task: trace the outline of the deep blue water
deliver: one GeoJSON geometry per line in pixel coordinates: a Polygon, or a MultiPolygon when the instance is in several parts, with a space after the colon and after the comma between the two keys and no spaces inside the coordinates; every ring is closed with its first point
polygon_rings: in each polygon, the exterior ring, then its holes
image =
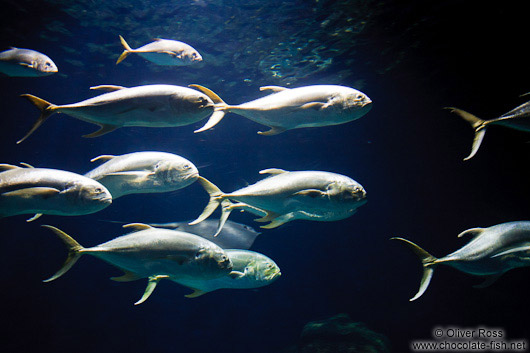
{"type": "MultiPolygon", "coordinates": [[[[22,163],[83,173],[91,169],[91,157],[149,150],[176,153],[196,163],[201,174],[228,192],[260,179],[259,170],[276,167],[288,170],[324,170],[348,175],[362,184],[368,192],[368,203],[349,219],[330,223],[298,221],[261,233],[252,248],[274,259],[283,272],[280,280],[260,290],[220,290],[195,299],[186,299],[187,289],[171,282],[161,282],[149,300],[140,306],[131,305],[142,295],[146,281],[117,283],[107,279],[121,272],[96,258],[84,256],[67,275],[51,283],[41,283],[61,266],[66,254],[63,244],[39,224],[56,225],[88,247],[125,233],[118,224],[106,221],[165,222],[192,219],[199,215],[209,198],[197,183],[173,193],[125,196],[97,214],[74,217],[45,216],[30,224],[23,215],[1,219],[0,256],[1,279],[0,310],[4,323],[0,344],[2,352],[284,352],[297,343],[305,323],[343,313],[388,338],[393,352],[408,352],[411,339],[429,339],[434,326],[499,327],[512,339],[529,339],[528,268],[510,271],[489,289],[473,289],[481,280],[444,267],[438,268],[427,292],[417,302],[408,302],[418,288],[421,271],[417,259],[405,248],[387,239],[403,235],[439,257],[455,250],[467,242],[456,237],[462,230],[528,218],[530,135],[500,127],[490,128],[476,157],[463,163],[472,143],[472,132],[467,124],[441,108],[453,105],[485,118],[494,118],[526,101],[520,95],[530,91],[527,46],[529,32],[521,2],[485,5],[481,2],[458,1],[408,2],[349,1],[339,2],[240,2],[177,2],[80,2],[84,14],[67,2],[6,2],[2,16],[1,45],[36,49],[52,57],[61,73],[43,78],[1,78],[0,163],[22,163]],[[260,96],[259,86],[273,85],[339,84],[358,88],[373,99],[373,109],[362,119],[339,126],[293,130],[270,138],[255,134],[262,126],[231,113],[213,131],[192,134],[204,122],[177,128],[123,128],[95,140],[80,137],[97,127],[63,115],[54,115],[23,144],[15,145],[39,115],[35,108],[17,96],[27,92],[58,104],[71,103],[94,96],[88,87],[103,84],[133,86],[147,83],[202,84],[216,92],[228,103],[239,104],[260,96]],[[185,41],[207,55],[201,67],[157,67],[133,54],[117,67],[114,62],[121,51],[118,33],[136,47],[157,36],[185,41]],[[310,43],[308,35],[328,49],[321,52],[323,58],[340,53],[322,70],[294,70],[286,60],[296,61],[309,54],[282,53],[288,78],[276,76],[264,69],[266,56],[276,48],[310,43]],[[362,18],[367,22],[352,38],[344,29],[362,18]],[[329,24],[312,30],[309,26],[329,20],[329,24]]],[[[257,227],[252,216],[234,212],[230,219],[257,227]]],[[[283,60],[280,54],[267,60],[283,60]]]]}

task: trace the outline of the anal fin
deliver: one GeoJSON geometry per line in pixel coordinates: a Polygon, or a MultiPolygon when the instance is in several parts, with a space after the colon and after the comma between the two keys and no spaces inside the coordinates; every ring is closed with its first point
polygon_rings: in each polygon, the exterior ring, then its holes
{"type": "Polygon", "coordinates": [[[207,293],[208,292],[198,289],[192,288],[190,289],[193,289],[193,292],[184,296],[187,298],[195,298],[203,295],[207,293]]]}
{"type": "Polygon", "coordinates": [[[111,277],[110,279],[117,282],[128,282],[138,280],[142,278],[143,277],[141,277],[135,273],[127,270],[123,270],[124,272],[125,273],[121,276],[111,277]]]}
{"type": "Polygon", "coordinates": [[[271,136],[279,134],[287,130],[288,129],[286,129],[282,127],[271,127],[271,129],[265,132],[259,131],[258,134],[265,136],[271,136]]]}
{"type": "Polygon", "coordinates": [[[99,130],[96,131],[92,133],[85,135],[84,135],[81,137],[88,138],[93,138],[97,137],[102,136],[115,130],[119,128],[119,126],[112,125],[106,124],[102,124],[99,130]]]}
{"type": "Polygon", "coordinates": [[[157,285],[160,280],[165,278],[169,278],[169,276],[165,275],[155,275],[157,276],[153,276],[149,277],[147,286],[141,299],[134,303],[134,305],[138,305],[146,301],[150,296],[153,292],[157,285]]]}

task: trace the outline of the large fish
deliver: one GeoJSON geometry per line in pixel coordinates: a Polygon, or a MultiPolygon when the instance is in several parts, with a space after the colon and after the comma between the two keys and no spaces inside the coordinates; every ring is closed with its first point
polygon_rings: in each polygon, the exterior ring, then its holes
{"type": "Polygon", "coordinates": [[[108,190],[100,183],[89,178],[70,172],[55,169],[35,168],[25,164],[28,168],[22,168],[14,165],[0,164],[0,217],[24,214],[73,215],[83,215],[96,212],[110,205],[112,201],[112,197],[108,190]]]}
{"type": "Polygon", "coordinates": [[[113,199],[129,194],[140,193],[155,193],[172,191],[180,189],[185,187],[196,181],[199,175],[197,169],[194,164],[184,158],[174,154],[162,152],[136,152],[118,156],[108,155],[102,155],[91,160],[92,162],[102,160],[106,162],[84,175],[87,177],[96,180],[107,187],[112,195],[113,199]]]}
{"type": "MultiPolygon", "coordinates": [[[[271,127],[269,131],[257,133],[264,135],[275,135],[287,130],[306,127],[316,127],[341,124],[361,118],[371,109],[372,102],[368,96],[357,90],[349,87],[334,85],[315,85],[290,89],[285,87],[271,86],[260,87],[260,90],[273,92],[269,95],[240,105],[228,105],[212,91],[205,87],[197,85],[190,85],[200,90],[210,97],[216,104],[215,111],[232,112],[243,116],[253,121],[271,127]]],[[[220,114],[211,117],[205,126],[194,132],[201,132],[214,126],[225,116],[220,114]]]]}
{"type": "MultiPolygon", "coordinates": [[[[188,280],[208,280],[225,276],[231,273],[232,263],[224,250],[204,238],[188,233],[165,229],[159,229],[140,223],[124,225],[124,228],[132,228],[133,232],[119,237],[91,248],[84,248],[66,233],[52,226],[43,226],[50,229],[64,242],[68,249],[68,256],[62,268],[45,282],[49,282],[58,278],[68,271],[83,254],[91,254],[124,271],[124,275],[110,279],[121,282],[132,281],[148,277],[148,284],[143,296],[136,304],[144,302],[154,290],[159,280],[164,278],[188,280]]],[[[235,277],[240,275],[236,272],[235,277]]]]}
{"type": "Polygon", "coordinates": [[[160,223],[148,223],[152,226],[161,228],[176,229],[201,236],[213,242],[224,249],[250,249],[259,233],[253,228],[247,225],[227,220],[218,236],[214,237],[219,224],[219,219],[207,219],[195,225],[189,225],[190,221],[182,222],[160,223]]]}
{"type": "Polygon", "coordinates": [[[55,64],[49,57],[39,52],[33,50],[16,48],[12,47],[11,49],[1,52],[0,53],[0,73],[13,77],[33,77],[46,76],[58,72],[57,66],[55,64]]]}
{"type": "Polygon", "coordinates": [[[62,113],[93,124],[99,125],[100,129],[90,134],[83,136],[89,138],[101,136],[124,126],[165,127],[171,127],[188,125],[201,120],[213,114],[214,116],[225,115],[222,111],[214,112],[215,103],[204,94],[196,90],[185,87],[170,85],[147,85],[128,88],[117,86],[104,85],[90,88],[110,92],[76,103],[64,105],[55,105],[35,96],[27,94],[22,95],[38,108],[41,112],[40,116],[28,133],[16,143],[20,143],[28,137],[53,113],[62,113]]]}
{"type": "Polygon", "coordinates": [[[458,250],[441,258],[436,258],[414,243],[402,238],[391,238],[403,242],[420,258],[423,268],[423,274],[418,292],[410,301],[418,299],[426,290],[431,280],[435,268],[439,265],[447,265],[469,274],[487,277],[486,281],[477,287],[482,288],[491,284],[507,271],[514,268],[530,266],[530,221],[519,221],[505,223],[485,228],[473,228],[460,233],[458,237],[466,236],[471,237],[471,241],[458,250]]]}
{"type": "Polygon", "coordinates": [[[346,176],[334,173],[318,171],[299,171],[291,172],[279,169],[268,169],[260,171],[260,174],[271,174],[271,176],[251,185],[231,193],[224,193],[216,186],[204,178],[199,177],[199,181],[210,196],[210,201],[200,216],[190,224],[196,224],[209,217],[218,206],[222,204],[222,212],[218,229],[214,236],[218,235],[231,211],[238,208],[244,210],[255,209],[257,214],[267,214],[255,221],[262,222],[271,222],[261,228],[272,229],[292,220],[299,219],[321,221],[332,221],[344,219],[355,213],[356,209],[366,202],[366,193],[361,184],[346,176]],[[236,203],[229,202],[230,200],[239,201],[236,203]]]}
{"type": "Polygon", "coordinates": [[[494,119],[488,120],[483,120],[461,109],[451,107],[447,108],[452,112],[457,114],[469,123],[470,123],[475,132],[472,148],[470,154],[463,160],[469,160],[477,153],[486,132],[486,128],[490,125],[500,125],[521,131],[530,132],[530,101],[529,101],[494,119]]]}
{"type": "Polygon", "coordinates": [[[227,249],[226,253],[233,264],[232,273],[223,277],[208,280],[188,279],[175,279],[174,281],[195,290],[192,293],[185,296],[189,298],[194,298],[218,289],[252,289],[266,286],[272,283],[281,276],[280,269],[273,260],[262,254],[253,251],[233,249],[227,249]]]}
{"type": "Polygon", "coordinates": [[[158,38],[153,42],[136,49],[131,48],[122,36],[119,36],[121,43],[125,49],[118,59],[116,64],[118,64],[126,58],[130,53],[137,53],[143,58],[158,65],[179,66],[185,66],[202,61],[202,56],[194,48],[187,44],[179,41],[163,39],[158,38]]]}

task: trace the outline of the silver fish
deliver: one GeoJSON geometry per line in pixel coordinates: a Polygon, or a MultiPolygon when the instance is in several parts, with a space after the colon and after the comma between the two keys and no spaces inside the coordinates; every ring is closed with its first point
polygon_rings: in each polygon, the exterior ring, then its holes
{"type": "Polygon", "coordinates": [[[511,269],[521,267],[530,266],[530,221],[518,221],[499,224],[486,228],[473,228],[460,233],[458,237],[470,236],[471,241],[458,250],[441,258],[436,258],[414,243],[402,238],[391,238],[403,242],[420,258],[423,268],[423,274],[418,292],[410,301],[418,299],[426,290],[431,280],[435,267],[440,264],[447,265],[457,269],[462,272],[479,276],[487,276],[487,280],[477,287],[482,288],[490,285],[503,274],[511,269]]]}
{"type": "Polygon", "coordinates": [[[149,223],[150,226],[161,228],[176,229],[201,236],[213,242],[224,249],[249,249],[253,244],[257,236],[262,233],[256,231],[255,229],[247,225],[227,220],[222,229],[217,237],[214,237],[218,227],[219,221],[218,219],[207,219],[195,225],[189,225],[190,221],[182,222],[160,223],[149,223]]]}
{"type": "Polygon", "coordinates": [[[179,41],[158,38],[153,42],[136,49],[132,49],[120,34],[119,38],[125,50],[121,54],[116,63],[117,65],[126,58],[130,53],[137,53],[143,58],[158,65],[179,66],[185,66],[202,61],[202,56],[194,48],[187,44],[179,41]]]}
{"type": "Polygon", "coordinates": [[[321,221],[332,221],[344,219],[355,213],[356,209],[366,202],[366,193],[362,185],[350,178],[340,174],[318,171],[300,171],[290,172],[280,169],[268,169],[260,171],[260,174],[271,174],[271,176],[256,183],[231,193],[224,193],[216,186],[204,178],[199,176],[199,181],[210,196],[210,200],[203,212],[191,225],[196,224],[208,218],[218,206],[222,204],[222,212],[216,236],[222,228],[231,211],[235,209],[254,209],[258,212],[267,215],[255,220],[259,222],[271,222],[261,228],[272,229],[292,220],[299,219],[321,221]],[[229,200],[239,201],[234,204],[229,200]]]}
{"type": "Polygon", "coordinates": [[[0,53],[0,72],[11,77],[33,77],[46,76],[58,72],[58,69],[54,62],[47,56],[39,52],[33,50],[16,48],[12,47],[11,49],[1,52],[0,53]]]}
{"type": "Polygon", "coordinates": [[[452,107],[445,108],[457,114],[469,123],[470,123],[475,132],[472,148],[470,154],[463,160],[469,160],[476,154],[483,140],[486,130],[489,125],[499,125],[521,131],[530,132],[530,101],[529,101],[494,119],[488,120],[483,120],[463,110],[452,107]]]}
{"type": "Polygon", "coordinates": [[[232,267],[232,263],[226,253],[221,248],[205,239],[195,235],[183,232],[165,229],[157,229],[141,223],[134,223],[122,226],[126,228],[132,228],[133,232],[119,237],[91,248],[84,248],[66,233],[52,226],[43,226],[50,229],[64,242],[68,249],[68,255],[63,267],[45,282],[50,282],[60,277],[68,271],[83,254],[90,254],[124,271],[124,275],[110,278],[116,281],[123,282],[132,281],[148,277],[148,284],[143,296],[135,305],[142,303],[149,297],[154,290],[159,280],[164,278],[190,280],[209,280],[230,274],[232,267]]]}
{"type": "Polygon", "coordinates": [[[27,94],[22,95],[38,108],[41,112],[40,116],[28,133],[16,143],[20,143],[28,137],[50,116],[54,113],[63,113],[83,121],[98,125],[100,129],[83,137],[91,138],[101,136],[124,126],[165,127],[171,127],[188,125],[201,120],[213,114],[218,115],[225,115],[220,111],[214,113],[215,103],[204,94],[196,90],[185,87],[170,85],[148,85],[129,88],[118,86],[103,85],[90,88],[92,89],[110,91],[104,94],[76,103],[64,105],[55,105],[40,98],[27,94]]]}
{"type": "Polygon", "coordinates": [[[232,273],[223,277],[208,280],[196,279],[174,279],[173,281],[190,288],[195,292],[184,296],[188,298],[194,298],[218,289],[251,289],[263,287],[272,283],[282,275],[279,267],[273,260],[266,256],[256,252],[245,250],[230,249],[225,250],[233,265],[232,273]]]}
{"type": "Polygon", "coordinates": [[[112,203],[112,197],[108,190],[100,183],[89,178],[73,173],[56,169],[34,168],[26,164],[27,168],[22,168],[14,165],[0,164],[0,217],[24,214],[73,215],[83,215],[98,212],[112,203]]]}
{"type": "MultiPolygon", "coordinates": [[[[275,135],[290,129],[325,126],[341,124],[361,118],[371,109],[372,102],[368,96],[357,90],[349,87],[334,85],[317,85],[301,87],[292,89],[276,86],[269,86],[261,87],[260,91],[269,91],[273,94],[239,105],[229,105],[207,88],[199,85],[190,85],[200,90],[210,97],[217,104],[215,110],[219,112],[232,112],[243,116],[253,121],[271,127],[269,131],[257,133],[264,135],[275,135]]],[[[211,117],[205,126],[194,132],[199,132],[209,129],[217,124],[225,116],[220,114],[211,117]]]]}
{"type": "Polygon", "coordinates": [[[162,152],[136,152],[118,156],[108,155],[99,156],[91,160],[92,162],[97,161],[106,161],[105,163],[85,174],[85,176],[95,180],[106,186],[112,195],[113,199],[129,194],[140,193],[157,193],[177,190],[185,187],[196,181],[199,175],[197,169],[194,164],[184,158],[174,154],[162,152]]]}

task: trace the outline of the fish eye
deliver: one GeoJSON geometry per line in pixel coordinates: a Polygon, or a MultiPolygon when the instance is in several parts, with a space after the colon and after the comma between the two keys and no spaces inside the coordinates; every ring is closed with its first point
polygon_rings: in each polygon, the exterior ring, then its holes
{"type": "Polygon", "coordinates": [[[102,192],[102,189],[98,187],[95,189],[95,192],[100,193],[102,192]]]}

